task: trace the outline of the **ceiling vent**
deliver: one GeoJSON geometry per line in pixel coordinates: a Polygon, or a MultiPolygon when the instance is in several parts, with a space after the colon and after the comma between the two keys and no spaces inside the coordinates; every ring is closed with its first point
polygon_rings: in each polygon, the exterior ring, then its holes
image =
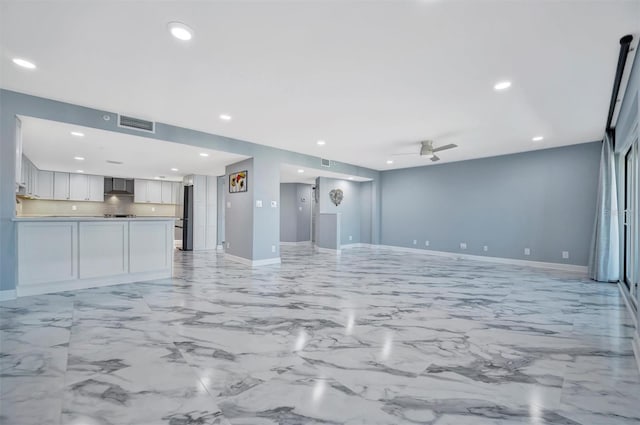
{"type": "Polygon", "coordinates": [[[321,166],[326,167],[330,167],[331,165],[331,161],[328,159],[321,159],[321,166]]]}
{"type": "Polygon", "coordinates": [[[121,127],[143,131],[154,133],[155,131],[155,123],[151,121],[144,120],[127,116],[122,115],[118,115],[118,126],[121,127]]]}

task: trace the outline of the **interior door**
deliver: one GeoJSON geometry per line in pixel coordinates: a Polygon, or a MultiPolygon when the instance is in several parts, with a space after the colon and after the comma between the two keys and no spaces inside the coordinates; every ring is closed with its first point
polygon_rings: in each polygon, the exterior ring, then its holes
{"type": "Polygon", "coordinates": [[[625,187],[623,223],[624,229],[624,281],[630,292],[632,300],[637,303],[638,297],[638,289],[636,272],[637,262],[637,226],[635,206],[637,205],[637,140],[626,153],[625,158],[624,187],[625,187]]]}

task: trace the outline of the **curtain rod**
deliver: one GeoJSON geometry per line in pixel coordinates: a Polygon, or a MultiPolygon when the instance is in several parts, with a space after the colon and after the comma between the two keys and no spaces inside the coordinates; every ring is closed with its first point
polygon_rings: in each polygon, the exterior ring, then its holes
{"type": "Polygon", "coordinates": [[[616,72],[610,104],[606,128],[607,131],[613,130],[611,126],[619,92],[620,86],[632,40],[633,40],[633,36],[629,34],[620,39],[620,50],[616,72]]]}

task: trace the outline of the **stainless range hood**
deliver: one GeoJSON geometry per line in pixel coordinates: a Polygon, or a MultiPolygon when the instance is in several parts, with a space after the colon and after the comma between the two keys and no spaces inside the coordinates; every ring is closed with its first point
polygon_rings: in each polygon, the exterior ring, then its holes
{"type": "Polygon", "coordinates": [[[105,194],[112,195],[127,195],[132,196],[134,193],[134,181],[130,179],[116,178],[109,177],[105,177],[104,184],[104,190],[105,194]]]}

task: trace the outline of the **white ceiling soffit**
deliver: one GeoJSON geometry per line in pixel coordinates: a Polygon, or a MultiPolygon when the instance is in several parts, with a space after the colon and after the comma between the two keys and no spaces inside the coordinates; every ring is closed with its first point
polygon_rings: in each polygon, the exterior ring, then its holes
{"type": "Polygon", "coordinates": [[[358,182],[371,181],[372,179],[341,173],[332,172],[324,169],[317,169],[289,164],[280,164],[280,183],[296,183],[315,184],[315,179],[318,177],[324,177],[347,180],[350,180],[358,182]]]}
{"type": "Polygon", "coordinates": [[[640,33],[640,1],[474,1],[275,1],[153,2],[131,2],[105,1],[57,1],[39,2],[6,0],[0,3],[1,83],[3,88],[163,122],[377,169],[391,169],[431,163],[416,155],[404,155],[387,164],[391,155],[419,151],[418,141],[432,138],[436,145],[454,143],[460,148],[441,153],[441,163],[599,140],[603,136],[621,36],[640,33]],[[171,21],[184,22],[194,30],[193,40],[184,43],[172,37],[166,26],[171,21]],[[35,70],[22,69],[11,62],[15,56],[31,60],[38,66],[35,70]],[[500,80],[511,80],[511,89],[498,93],[492,87],[500,80]],[[220,114],[230,114],[232,120],[219,120],[220,114]],[[538,134],[545,137],[542,142],[531,142],[538,134]]]}
{"type": "Polygon", "coordinates": [[[248,158],[244,156],[181,144],[125,134],[28,117],[20,117],[22,122],[23,152],[37,167],[43,170],[74,172],[82,169],[83,173],[117,177],[154,179],[163,176],[167,180],[180,181],[184,175],[195,174],[216,176],[225,174],[225,166],[248,158]],[[75,137],[72,132],[84,134],[75,137]],[[85,159],[79,161],[76,157],[85,159]],[[122,162],[117,165],[112,162],[122,162]]]}

